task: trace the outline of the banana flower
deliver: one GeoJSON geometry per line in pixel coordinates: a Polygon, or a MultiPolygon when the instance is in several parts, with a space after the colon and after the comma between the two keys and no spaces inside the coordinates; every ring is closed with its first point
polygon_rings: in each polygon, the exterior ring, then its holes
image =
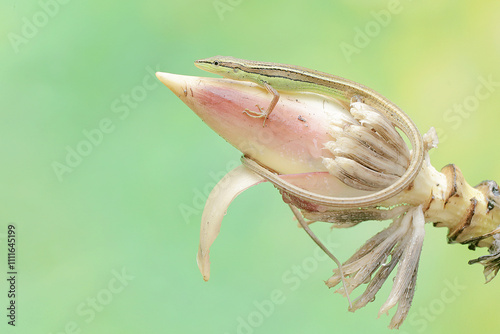
{"type": "Polygon", "coordinates": [[[252,117],[244,110],[269,105],[269,93],[258,85],[242,81],[178,75],[158,72],[157,77],[210,127],[243,154],[242,163],[222,178],[209,195],[201,219],[200,243],[197,256],[198,265],[204,279],[208,280],[210,276],[209,249],[219,233],[223,217],[232,200],[243,191],[262,182],[272,182],[278,189],[284,202],[288,204],[305,229],[312,222],[326,222],[337,228],[347,228],[368,220],[393,220],[389,226],[365,242],[352,257],[333,271],[333,276],[326,281],[327,287],[334,287],[344,280],[345,286],[337,291],[347,297],[353,290],[365,286],[364,292],[349,306],[349,311],[355,311],[372,301],[393,270],[397,268],[391,292],[378,314],[387,313],[393,307],[398,305],[389,327],[398,329],[409,312],[415,289],[419,260],[425,233],[423,224],[430,222],[449,229],[448,243],[467,244],[471,250],[477,247],[487,247],[491,253],[469,262],[482,264],[487,281],[491,280],[500,269],[500,230],[499,187],[494,181],[485,181],[475,187],[469,186],[456,165],[447,165],[439,172],[430,163],[428,151],[438,145],[437,133],[432,128],[423,136],[425,147],[425,161],[419,173],[410,186],[388,200],[369,207],[338,208],[308,200],[302,193],[309,193],[340,198],[363,196],[386,188],[403,175],[410,161],[411,150],[394,126],[379,110],[360,101],[348,103],[312,93],[282,92],[277,105],[263,126],[262,119],[252,117]]]}

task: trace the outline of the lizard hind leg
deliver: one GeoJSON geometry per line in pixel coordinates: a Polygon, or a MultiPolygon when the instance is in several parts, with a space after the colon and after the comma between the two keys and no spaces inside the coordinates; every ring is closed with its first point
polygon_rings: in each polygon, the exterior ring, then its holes
{"type": "Polygon", "coordinates": [[[334,261],[339,269],[339,271],[344,290],[349,304],[349,308],[352,309],[352,304],[347,287],[341,263],[326,247],[316,236],[309,227],[307,222],[306,222],[298,209],[294,205],[289,204],[291,209],[299,223],[306,232],[317,245],[334,261]]]}

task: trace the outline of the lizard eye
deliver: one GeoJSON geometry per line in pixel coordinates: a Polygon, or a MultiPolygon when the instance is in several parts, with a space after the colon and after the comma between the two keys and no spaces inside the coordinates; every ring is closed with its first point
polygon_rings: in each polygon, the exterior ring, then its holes
{"type": "Polygon", "coordinates": [[[217,61],[213,61],[213,65],[218,66],[219,65],[219,61],[215,60],[217,61]]]}

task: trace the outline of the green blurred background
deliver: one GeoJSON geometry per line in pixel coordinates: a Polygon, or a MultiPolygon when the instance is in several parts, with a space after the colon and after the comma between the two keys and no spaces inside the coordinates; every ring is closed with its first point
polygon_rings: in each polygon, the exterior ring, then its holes
{"type": "MultiPolygon", "coordinates": [[[[315,246],[297,226],[277,191],[267,184],[253,188],[234,200],[224,220],[222,231],[212,249],[212,277],[204,283],[196,265],[201,207],[207,192],[241,155],[213,132],[151,74],[156,70],[189,75],[206,75],[192,65],[196,59],[219,54],[300,65],[343,76],[372,87],[403,107],[423,133],[433,126],[438,128],[443,143],[430,155],[437,170],[449,163],[457,163],[472,186],[485,179],[500,180],[500,156],[497,152],[500,92],[494,84],[486,98],[474,99],[476,89],[485,80],[500,82],[500,1],[351,1],[168,1],[24,1],[2,0],[0,4],[0,111],[1,154],[0,175],[0,269],[6,278],[6,233],[8,224],[15,223],[18,233],[18,314],[16,327],[7,326],[7,281],[0,279],[0,333],[361,333],[386,333],[390,317],[377,318],[377,312],[391,289],[387,283],[374,302],[353,314],[348,312],[346,300],[322,283],[330,276],[334,264],[317,255],[315,246]],[[270,307],[266,300],[281,292],[280,303],[270,307]],[[78,159],[69,152],[76,149],[86,153],[78,159]],[[189,215],[181,215],[181,209],[192,208],[189,215]]],[[[495,332],[500,304],[500,278],[485,286],[481,265],[469,266],[467,260],[487,253],[483,248],[472,253],[464,246],[446,245],[446,231],[428,225],[413,307],[400,333],[495,332]]],[[[331,232],[326,223],[313,228],[343,260],[387,223],[369,222],[350,229],[331,232]]]]}

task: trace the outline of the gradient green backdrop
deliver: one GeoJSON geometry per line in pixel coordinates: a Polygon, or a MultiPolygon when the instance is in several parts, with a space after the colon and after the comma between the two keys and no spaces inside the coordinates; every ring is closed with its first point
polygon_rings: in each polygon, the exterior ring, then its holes
{"type": "MultiPolygon", "coordinates": [[[[388,283],[371,305],[355,313],[348,313],[346,300],[324,286],[334,264],[317,256],[314,245],[297,226],[275,188],[262,184],[241,195],[230,207],[212,252],[212,277],[204,283],[195,263],[204,195],[238,158],[240,153],[219,137],[151,74],[156,70],[189,75],[206,75],[192,65],[195,59],[218,54],[301,65],[335,74],[366,84],[393,100],[409,114],[423,133],[433,126],[438,128],[443,142],[431,155],[433,165],[439,169],[447,163],[457,163],[472,186],[485,179],[500,180],[498,141],[500,88],[493,85],[488,98],[473,99],[483,79],[500,83],[500,1],[349,1],[244,1],[240,0],[200,1],[26,1],[1,0],[0,7],[0,155],[0,333],[319,333],[387,333],[390,317],[377,318],[377,312],[390,290],[388,283]],[[17,327],[7,326],[6,230],[12,222],[18,230],[17,327]],[[271,306],[266,300],[281,293],[279,301],[271,306]],[[467,104],[468,108],[461,115],[453,107],[467,104]],[[79,160],[71,150],[86,152],[79,160]],[[68,158],[72,166],[60,170],[68,158]],[[182,209],[191,208],[190,214],[182,216],[182,209]],[[87,137],[95,142],[89,147],[87,137]]],[[[481,249],[473,253],[464,246],[446,245],[446,231],[428,225],[413,307],[401,333],[456,333],[497,332],[500,303],[500,278],[485,286],[480,265],[468,266],[467,260],[487,253],[481,249]]],[[[326,224],[313,227],[342,260],[387,223],[368,222],[351,229],[330,231],[326,224]]]]}

